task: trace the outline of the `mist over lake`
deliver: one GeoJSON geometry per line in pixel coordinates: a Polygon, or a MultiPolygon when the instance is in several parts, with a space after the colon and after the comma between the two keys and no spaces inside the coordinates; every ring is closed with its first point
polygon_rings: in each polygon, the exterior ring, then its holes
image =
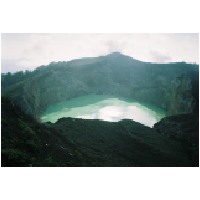
{"type": "Polygon", "coordinates": [[[116,97],[115,96],[99,95],[88,95],[90,96],[85,96],[74,98],[70,100],[64,102],[58,103],[48,108],[43,114],[41,118],[41,122],[45,122],[49,121],[54,123],[60,118],[65,117],[69,117],[87,119],[97,119],[105,121],[113,122],[117,122],[123,119],[130,119],[143,124],[147,126],[151,127],[162,118],[166,116],[166,112],[162,109],[158,107],[149,104],[147,105],[134,101],[133,99],[116,97]]]}

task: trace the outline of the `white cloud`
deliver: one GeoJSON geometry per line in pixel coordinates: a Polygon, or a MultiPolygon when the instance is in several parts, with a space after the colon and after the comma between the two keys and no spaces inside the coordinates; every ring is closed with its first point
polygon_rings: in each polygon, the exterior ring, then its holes
{"type": "Polygon", "coordinates": [[[113,51],[119,51],[134,58],[145,61],[158,62],[180,61],[193,62],[198,62],[199,49],[198,48],[198,34],[78,34],[73,34],[2,34],[2,72],[11,71],[17,71],[27,69],[33,69],[38,66],[47,64],[53,61],[57,61],[70,60],[83,57],[89,57],[103,55],[107,54],[113,51]]]}

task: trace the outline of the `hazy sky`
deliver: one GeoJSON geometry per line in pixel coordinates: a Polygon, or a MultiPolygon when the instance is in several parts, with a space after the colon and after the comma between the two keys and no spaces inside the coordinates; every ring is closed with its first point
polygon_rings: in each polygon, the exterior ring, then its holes
{"type": "Polygon", "coordinates": [[[90,57],[102,55],[105,55],[114,51],[119,51],[122,53],[143,61],[158,62],[165,62],[182,61],[199,63],[198,59],[199,55],[199,38],[198,34],[110,34],[59,34],[13,34],[15,33],[7,34],[1,34],[1,48],[2,52],[1,59],[1,71],[6,72],[11,71],[11,72],[34,68],[39,66],[48,64],[53,61],[66,61],[83,57],[90,57]]]}

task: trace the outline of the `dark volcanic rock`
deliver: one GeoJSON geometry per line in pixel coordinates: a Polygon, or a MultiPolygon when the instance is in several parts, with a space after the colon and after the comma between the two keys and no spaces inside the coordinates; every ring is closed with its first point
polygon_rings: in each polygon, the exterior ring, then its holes
{"type": "Polygon", "coordinates": [[[194,114],[190,113],[192,114],[183,114],[164,118],[159,122],[154,125],[154,129],[161,134],[164,135],[168,136],[170,138],[181,142],[191,161],[193,166],[199,166],[199,114],[194,114]]]}
{"type": "MultiPolygon", "coordinates": [[[[96,120],[90,120],[67,118],[59,119],[55,124],[51,123],[40,124],[31,117],[23,113],[17,106],[10,103],[8,99],[2,98],[2,106],[1,161],[2,166],[125,166],[157,166],[197,166],[197,149],[191,149],[191,144],[196,144],[190,141],[185,143],[181,140],[168,137],[162,130],[169,129],[168,124],[180,121],[182,127],[187,127],[185,134],[184,141],[188,140],[189,125],[191,123],[178,117],[167,119],[167,123],[162,122],[153,128],[146,127],[139,123],[129,120],[125,120],[113,123],[96,120]]],[[[192,118],[184,115],[187,120],[192,118]]],[[[196,133],[196,127],[192,132],[196,133]]],[[[195,138],[191,137],[191,141],[195,138]]],[[[195,120],[197,124],[196,115],[195,120]]],[[[179,135],[182,135],[180,131],[179,135]]]]}

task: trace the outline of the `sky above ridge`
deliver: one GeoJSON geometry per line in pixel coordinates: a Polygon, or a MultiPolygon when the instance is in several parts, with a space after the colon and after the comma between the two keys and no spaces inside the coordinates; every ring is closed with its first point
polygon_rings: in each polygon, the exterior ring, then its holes
{"type": "Polygon", "coordinates": [[[118,34],[114,33],[98,34],[91,33],[91,34],[84,33],[84,34],[79,33],[45,34],[14,33],[1,33],[1,72],[14,72],[24,70],[32,70],[37,67],[42,65],[46,65],[53,61],[67,61],[84,57],[94,57],[111,53],[115,51],[118,51],[125,55],[128,55],[139,60],[151,62],[175,62],[182,61],[199,63],[199,35],[196,33],[170,33],[166,34],[156,33],[157,34],[149,33],[130,33],[126,34],[124,33],[118,34]]]}

